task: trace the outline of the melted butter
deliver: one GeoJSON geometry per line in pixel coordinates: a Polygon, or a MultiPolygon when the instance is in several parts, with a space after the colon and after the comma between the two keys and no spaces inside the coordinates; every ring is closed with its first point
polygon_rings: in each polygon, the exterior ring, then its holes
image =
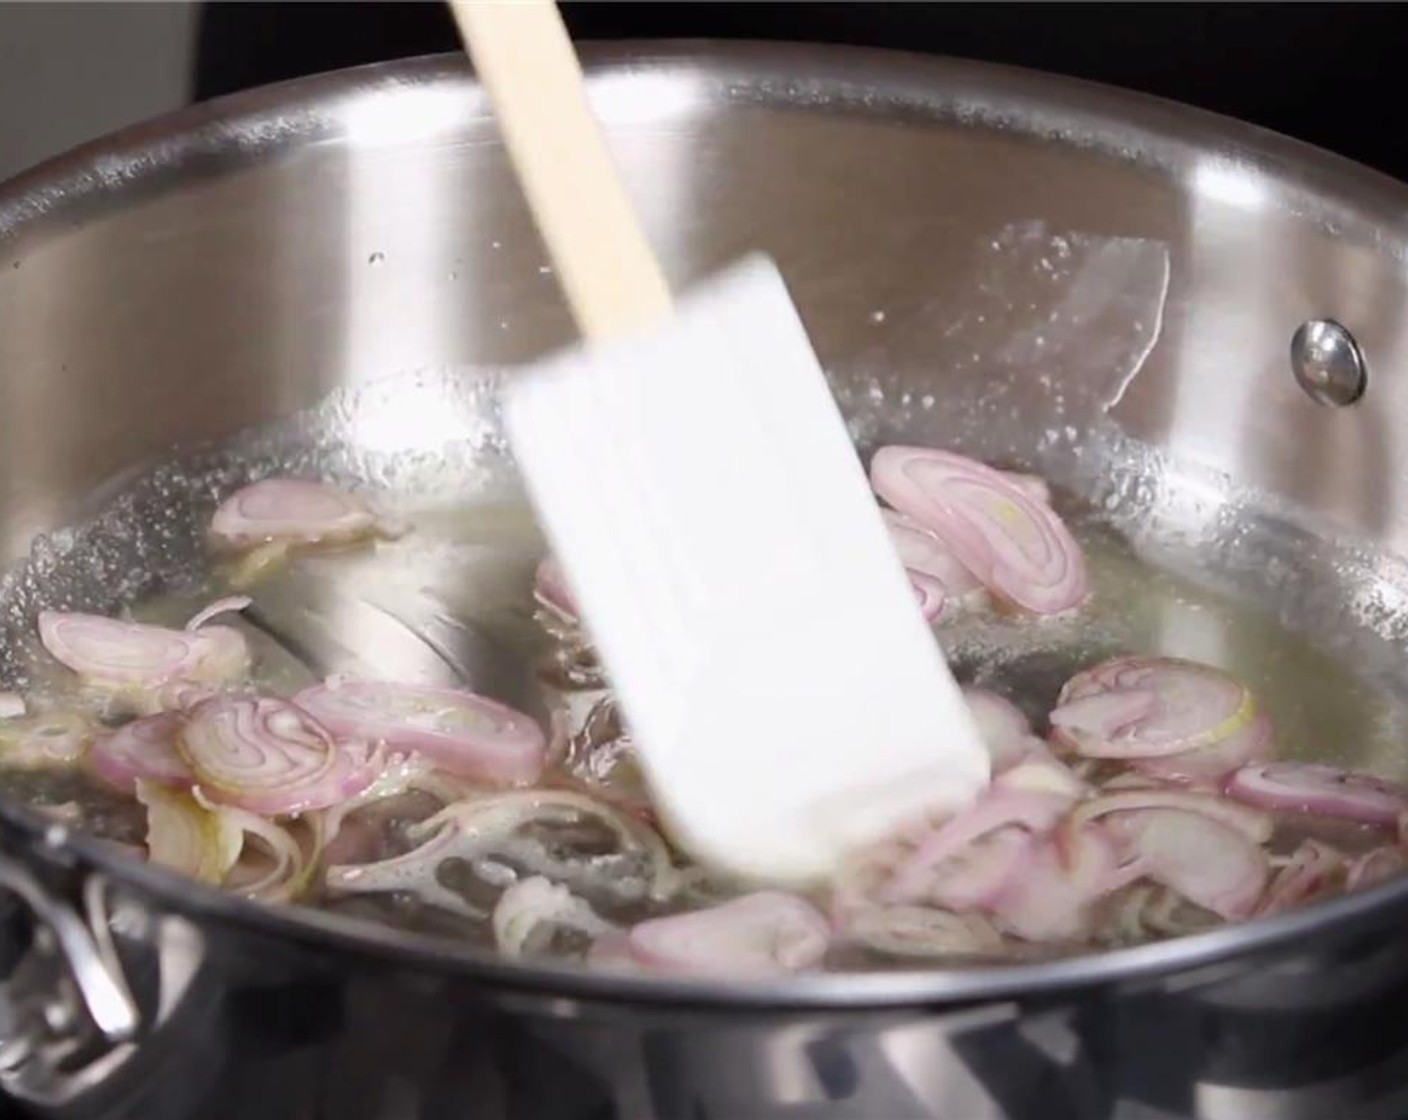
{"type": "MultiPolygon", "coordinates": [[[[1276,725],[1278,756],[1321,760],[1404,778],[1408,712],[1401,698],[1356,675],[1352,667],[1259,609],[1152,566],[1097,523],[1076,518],[1071,525],[1087,556],[1094,591],[1088,605],[1067,617],[1036,621],[985,610],[947,622],[935,632],[961,679],[993,688],[1021,704],[1040,732],[1063,682],[1106,657],[1138,653],[1181,657],[1218,666],[1248,684],[1276,725]]],[[[298,555],[247,590],[253,597],[317,589],[332,581],[366,599],[411,594],[435,605],[435,610],[488,636],[529,671],[541,662],[551,643],[533,618],[532,575],[544,545],[526,507],[506,503],[440,507],[414,514],[415,531],[400,540],[298,555]]],[[[603,855],[569,823],[552,837],[531,833],[502,848],[492,864],[447,866],[425,881],[436,893],[452,891],[484,911],[503,884],[494,875],[516,878],[564,860],[582,864],[585,883],[621,877],[620,859],[603,855]]],[[[416,888],[379,897],[314,896],[314,904],[375,917],[393,925],[437,931],[483,943],[487,936],[482,924],[413,904],[416,888]]],[[[218,622],[242,628],[255,655],[255,683],[285,696],[313,682],[320,674],[260,627],[227,615],[218,622]]],[[[178,627],[209,600],[232,590],[215,580],[200,594],[168,595],[142,602],[131,613],[141,620],[178,627]]],[[[81,784],[60,784],[64,800],[91,801],[90,826],[126,841],[140,834],[140,822],[81,784]]],[[[360,827],[363,860],[389,854],[371,834],[387,835],[432,811],[428,803],[389,825],[381,809],[363,810],[349,818],[349,843],[360,827]]],[[[53,802],[52,782],[32,777],[5,778],[18,795],[53,802]]],[[[78,704],[80,699],[62,673],[48,673],[45,688],[50,701],[78,704]]],[[[318,609],[310,602],[288,601],[281,610],[318,609]]],[[[406,849],[403,836],[390,851],[406,849]]]]}
{"type": "Polygon", "coordinates": [[[1006,618],[992,612],[969,615],[945,624],[935,632],[960,677],[994,688],[1019,703],[1040,730],[1064,680],[1106,658],[1126,654],[1154,654],[1183,658],[1217,666],[1246,683],[1276,726],[1277,755],[1370,770],[1385,776],[1408,778],[1408,709],[1403,698],[1363,678],[1308,637],[1286,628],[1268,613],[1141,561],[1123,541],[1096,525],[1078,521],[1071,525],[1085,552],[1094,589],[1090,603],[1070,617],[1039,621],[1006,618]]]}

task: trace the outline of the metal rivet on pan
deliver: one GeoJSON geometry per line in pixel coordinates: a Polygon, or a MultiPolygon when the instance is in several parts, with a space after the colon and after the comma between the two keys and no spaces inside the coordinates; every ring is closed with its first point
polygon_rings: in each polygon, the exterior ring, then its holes
{"type": "Polygon", "coordinates": [[[1363,355],[1356,341],[1347,329],[1336,321],[1328,319],[1313,319],[1305,322],[1297,329],[1291,341],[1290,354],[1292,369],[1299,384],[1316,402],[1338,408],[1353,403],[1363,395],[1367,382],[1367,370],[1363,355]]]}

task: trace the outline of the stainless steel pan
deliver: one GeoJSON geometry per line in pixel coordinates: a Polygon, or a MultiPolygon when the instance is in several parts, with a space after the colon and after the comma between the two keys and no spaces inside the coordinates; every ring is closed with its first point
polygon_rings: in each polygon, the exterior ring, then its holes
{"type": "MultiPolygon", "coordinates": [[[[1406,407],[1408,187],[1279,137],[1173,105],[1019,71],[886,54],[814,48],[681,46],[598,54],[592,92],[671,278],[682,284],[754,246],[777,256],[863,449],[901,437],[1031,466],[1099,509],[1149,557],[1269,609],[1329,666],[1352,665],[1365,690],[1398,694],[1408,633],[1408,444],[1394,430],[1406,407]]],[[[440,941],[402,937],[334,915],[260,909],[128,862],[7,802],[0,805],[0,885],[9,901],[0,1005],[0,1085],[35,1114],[95,1117],[641,1117],[1098,1118],[1397,1115],[1408,1074],[1408,953],[1400,947],[1408,884],[1398,883],[1271,921],[1102,956],[998,970],[818,977],[748,988],[636,981],[509,966],[440,941]]],[[[106,606],[188,570],[214,485],[276,460],[431,487],[514,488],[493,413],[493,373],[569,339],[569,322],[483,102],[457,59],[433,59],[322,76],[198,107],[73,152],[0,188],[0,551],[15,573],[0,591],[3,636],[18,641],[39,601],[106,606]]],[[[1403,770],[1396,726],[1362,727],[1331,673],[1293,708],[1306,750],[1403,770]]]]}

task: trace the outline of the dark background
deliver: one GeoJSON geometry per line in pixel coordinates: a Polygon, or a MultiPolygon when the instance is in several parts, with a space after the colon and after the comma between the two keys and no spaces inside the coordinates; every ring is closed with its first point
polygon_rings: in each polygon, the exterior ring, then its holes
{"type": "MultiPolygon", "coordinates": [[[[1248,120],[1347,155],[1408,181],[1408,133],[1403,118],[1408,13],[1397,3],[1138,4],[998,3],[651,3],[565,2],[571,32],[581,39],[679,38],[774,39],[859,44],[963,56],[1063,73],[1153,93],[1248,120]]],[[[394,3],[212,3],[204,7],[198,41],[196,91],[199,98],[342,66],[459,49],[448,11],[442,4],[404,0],[394,3]]]]}

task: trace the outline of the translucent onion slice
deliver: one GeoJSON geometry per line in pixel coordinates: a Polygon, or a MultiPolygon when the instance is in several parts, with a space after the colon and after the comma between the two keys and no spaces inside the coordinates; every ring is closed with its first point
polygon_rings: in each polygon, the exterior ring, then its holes
{"type": "Polygon", "coordinates": [[[581,623],[578,606],[566,583],[565,576],[557,559],[550,555],[541,560],[535,577],[534,597],[540,609],[535,616],[536,620],[557,643],[551,654],[553,675],[577,688],[598,689],[604,684],[604,677],[590,636],[581,623]]]}
{"type": "Polygon", "coordinates": [[[882,514],[899,558],[904,566],[926,618],[932,621],[950,617],[963,610],[981,606],[987,597],[983,586],[959,561],[939,537],[912,519],[892,510],[882,510],[882,514]]]}
{"type": "Polygon", "coordinates": [[[1185,660],[1157,657],[1126,657],[1103,663],[1076,676],[1065,686],[1050,718],[1054,740],[1086,757],[1127,759],[1163,757],[1186,753],[1219,742],[1248,727],[1257,714],[1253,695],[1234,678],[1212,667],[1185,660]]]}
{"type": "Polygon", "coordinates": [[[1067,831],[1059,841],[1054,837],[1036,845],[1024,865],[988,907],[1001,926],[1018,937],[1030,942],[1063,942],[1089,937],[1094,923],[1094,907],[1098,900],[1117,885],[1118,854],[1100,828],[1090,825],[1067,831]]]}
{"type": "Polygon", "coordinates": [[[26,713],[27,709],[24,699],[16,692],[0,692],[0,719],[9,719],[22,716],[26,713]]]}
{"type": "Polygon", "coordinates": [[[1193,904],[1167,888],[1148,883],[1139,883],[1114,897],[1118,902],[1112,921],[1112,928],[1107,931],[1105,939],[1123,943],[1140,943],[1152,938],[1185,936],[1209,930],[1221,924],[1221,919],[1215,914],[1193,904]]]}
{"type": "Polygon", "coordinates": [[[473,848],[466,851],[463,835],[452,827],[441,827],[415,848],[399,856],[366,864],[334,865],[326,869],[324,881],[328,890],[339,893],[408,893],[419,899],[424,904],[477,920],[489,916],[484,911],[441,883],[437,875],[440,864],[449,858],[465,858],[478,850],[473,848]]]}
{"type": "Polygon", "coordinates": [[[936,535],[966,569],[993,593],[1020,608],[1041,615],[1062,613],[1080,605],[1090,592],[1085,560],[1077,543],[1054,512],[997,471],[963,456],[929,449],[893,446],[880,449],[871,462],[871,481],[876,493],[893,507],[936,535]]]}
{"type": "Polygon", "coordinates": [[[998,773],[993,780],[994,788],[1018,792],[1047,793],[1062,796],[1072,801],[1082,798],[1090,792],[1089,787],[1072,769],[1052,754],[1041,740],[1030,737],[1027,741],[1026,752],[1019,761],[998,773]]]}
{"type": "Polygon", "coordinates": [[[629,950],[636,962],[653,971],[676,974],[729,977],[763,976],[798,972],[816,965],[827,952],[831,933],[826,919],[808,903],[798,897],[775,891],[758,891],[711,908],[645,921],[635,926],[629,933],[629,950]]]}
{"type": "Polygon", "coordinates": [[[1003,892],[1024,865],[1030,862],[1036,842],[1029,833],[1018,827],[1007,827],[979,838],[934,868],[930,884],[916,900],[958,910],[987,907],[1003,892]]]}
{"type": "Polygon", "coordinates": [[[280,541],[275,541],[253,547],[238,555],[238,559],[227,567],[225,573],[226,582],[233,588],[246,588],[251,587],[283,566],[288,560],[294,545],[280,541]]]}
{"type": "Polygon", "coordinates": [[[386,756],[384,767],[372,782],[361,792],[320,812],[310,814],[307,818],[314,830],[316,847],[326,849],[339,834],[348,815],[371,804],[416,789],[429,793],[447,804],[465,797],[467,791],[460,785],[440,787],[431,762],[419,755],[392,753],[386,756]]]}
{"type": "Polygon", "coordinates": [[[945,587],[949,593],[960,599],[983,593],[983,585],[959,560],[939,536],[912,518],[894,510],[882,509],[882,515],[897,553],[904,567],[908,570],[932,577],[945,587]]]}
{"type": "MultiPolygon", "coordinates": [[[[613,831],[624,852],[641,851],[648,857],[650,880],[645,892],[654,900],[665,900],[680,890],[680,876],[661,837],[629,817],[585,795],[557,790],[531,790],[494,794],[455,803],[406,830],[418,847],[393,859],[358,865],[336,865],[327,869],[325,880],[329,889],[343,893],[409,892],[430,905],[480,919],[486,915],[440,883],[435,872],[443,861],[454,858],[472,861],[509,844],[517,831],[530,823],[563,819],[564,815],[590,815],[613,831]]],[[[554,867],[534,869],[545,877],[566,881],[583,869],[561,860],[554,867]]]]}
{"type": "Polygon", "coordinates": [[[927,622],[937,621],[944,613],[949,600],[945,586],[934,578],[912,571],[907,571],[907,575],[921,613],[927,622]]]}
{"type": "Polygon", "coordinates": [[[1349,868],[1347,860],[1339,851],[1318,840],[1306,839],[1297,848],[1287,863],[1278,870],[1256,909],[1258,916],[1268,916],[1284,912],[1335,891],[1345,885],[1349,868]]]}
{"type": "Polygon", "coordinates": [[[1000,955],[1003,949],[1002,937],[989,921],[981,916],[928,907],[894,906],[890,907],[873,907],[858,911],[849,921],[846,933],[849,940],[890,956],[918,959],[984,957],[1000,955]]]}
{"type": "Polygon", "coordinates": [[[1110,898],[1110,910],[1107,921],[1097,934],[1103,943],[1115,945],[1136,944],[1149,938],[1152,932],[1145,921],[1145,912],[1155,891],[1163,889],[1147,883],[1137,883],[1110,898]]]}
{"type": "Polygon", "coordinates": [[[237,823],[229,817],[205,809],[188,793],[169,789],[157,783],[139,780],[135,784],[136,797],[147,809],[147,846],[149,861],[174,869],[200,881],[214,885],[220,885],[237,860],[243,843],[243,832],[237,823]]]}
{"type": "Polygon", "coordinates": [[[238,894],[268,903],[292,901],[305,891],[321,850],[315,840],[312,852],[306,854],[298,841],[288,829],[262,816],[229,806],[219,806],[207,803],[204,807],[221,817],[224,825],[239,828],[241,838],[241,858],[250,851],[250,840],[265,853],[270,866],[262,873],[239,881],[242,859],[237,859],[226,877],[226,887],[238,894]]]}
{"type": "MultiPolygon", "coordinates": [[[[1127,791],[1157,791],[1169,789],[1169,784],[1153,776],[1133,770],[1126,770],[1100,781],[1100,791],[1105,794],[1111,794],[1127,791]]],[[[1196,790],[1195,792],[1205,794],[1219,792],[1214,790],[1196,790]]],[[[1088,761],[1082,765],[1092,765],[1088,761]]]]}
{"type": "Polygon", "coordinates": [[[1143,875],[1228,920],[1244,919],[1253,913],[1265,887],[1270,868],[1264,851],[1239,830],[1203,814],[1172,809],[1150,809],[1114,814],[1104,824],[1122,845],[1126,858],[1136,865],[1143,875]]]}
{"type": "MultiPolygon", "coordinates": [[[[839,928],[845,926],[856,912],[879,905],[880,890],[891,880],[895,870],[911,853],[913,846],[900,837],[890,837],[884,841],[850,852],[840,865],[830,884],[827,911],[834,925],[839,928]]],[[[916,895],[902,902],[917,902],[920,896],[916,895]]],[[[897,900],[889,899],[886,904],[893,905],[897,900]]]]}
{"type": "Polygon", "coordinates": [[[251,657],[245,637],[236,629],[220,625],[209,625],[192,634],[197,643],[197,664],[194,670],[181,675],[184,682],[214,686],[236,683],[247,675],[251,665],[251,657]]]}
{"type": "Polygon", "coordinates": [[[1401,813],[1408,811],[1408,787],[1366,774],[1343,770],[1326,765],[1285,761],[1257,763],[1237,770],[1224,786],[1226,795],[1246,804],[1273,811],[1305,813],[1336,817],[1393,828],[1401,813]]]}
{"type": "Polygon", "coordinates": [[[227,498],[216,510],[209,529],[217,544],[242,549],[273,542],[301,545],[345,543],[374,535],[396,536],[403,528],[363,497],[346,492],[321,481],[288,478],[268,478],[245,487],[227,498]]]}
{"type": "Polygon", "coordinates": [[[111,689],[134,688],[149,689],[177,680],[213,683],[238,679],[249,670],[248,646],[240,632],[224,626],[211,626],[192,631],[183,631],[82,613],[42,611],[38,620],[39,637],[49,653],[92,685],[111,689]]]}
{"type": "Polygon", "coordinates": [[[312,716],[289,702],[269,697],[227,697],[208,699],[191,711],[177,739],[178,752],[192,771],[204,795],[213,801],[269,816],[294,813],[331,806],[355,795],[371,784],[384,761],[362,743],[338,743],[312,716]]]}
{"type": "Polygon", "coordinates": [[[1240,767],[1269,760],[1274,752],[1274,736],[1270,719],[1260,714],[1246,727],[1216,742],[1174,755],[1130,760],[1135,770],[1158,780],[1194,789],[1220,790],[1229,776],[1240,767]]]}
{"type": "Polygon", "coordinates": [[[566,887],[538,875],[517,882],[505,889],[494,908],[491,919],[497,950],[504,955],[515,959],[535,955],[548,945],[555,929],[573,929],[595,939],[617,928],[599,917],[586,901],[576,896],[566,887]]]}
{"type": "Polygon", "coordinates": [[[563,706],[553,716],[554,736],[547,753],[549,762],[560,767],[558,773],[546,773],[541,781],[545,784],[578,788],[634,815],[653,828],[657,823],[647,784],[614,697],[606,690],[565,694],[561,699],[563,706]]]}
{"type": "Polygon", "coordinates": [[[1111,814],[1148,809],[1166,809],[1205,816],[1240,833],[1253,843],[1259,845],[1270,841],[1275,823],[1269,814],[1228,801],[1215,795],[1195,792],[1155,788],[1141,789],[1122,789],[1116,792],[1108,792],[1077,807],[1070,817],[1076,825],[1097,820],[1111,814]]]}
{"type": "Polygon", "coordinates": [[[173,681],[153,688],[139,691],[132,694],[133,705],[140,716],[150,716],[166,713],[186,713],[202,702],[220,695],[225,691],[221,686],[204,684],[193,681],[173,681]]]}
{"type": "Polygon", "coordinates": [[[70,712],[56,711],[0,721],[0,767],[19,770],[61,769],[73,766],[83,759],[94,733],[94,727],[83,716],[70,712]]]}
{"type": "Polygon", "coordinates": [[[921,898],[929,887],[936,869],[978,839],[1000,829],[1015,826],[1037,834],[1049,832],[1071,805],[1071,798],[1054,793],[1003,790],[995,787],[972,805],[949,818],[920,841],[911,855],[900,864],[881,892],[882,901],[899,903],[921,898]]]}
{"type": "Polygon", "coordinates": [[[248,608],[253,601],[248,595],[235,595],[214,600],[192,617],[186,624],[185,629],[189,632],[198,630],[214,618],[227,613],[238,613],[248,608]]]}
{"type": "Polygon", "coordinates": [[[293,701],[337,736],[384,743],[398,751],[418,751],[446,772],[492,786],[528,785],[537,780],[543,769],[547,743],[536,722],[508,707],[468,691],[391,682],[347,681],[341,683],[316,685],[299,693],[293,701]]]}
{"type": "Polygon", "coordinates": [[[1220,924],[1220,920],[1216,914],[1185,899],[1177,893],[1162,887],[1155,887],[1144,912],[1144,922],[1153,932],[1166,936],[1185,936],[1209,930],[1220,924]]]}
{"type": "Polygon", "coordinates": [[[1408,854],[1402,848],[1394,846],[1384,846],[1367,851],[1354,859],[1347,870],[1345,886],[1347,890],[1366,889],[1397,877],[1408,869],[1408,854]]]}
{"type": "Polygon", "coordinates": [[[979,687],[968,686],[962,689],[964,698],[977,725],[978,731],[990,753],[994,773],[998,773],[1016,764],[1027,755],[1032,734],[1030,726],[1024,714],[1012,703],[996,693],[979,687]]]}
{"type": "Polygon", "coordinates": [[[175,741],[183,722],[179,713],[163,713],[134,720],[95,740],[88,758],[88,766],[101,780],[121,792],[132,794],[139,779],[178,789],[188,789],[194,782],[192,771],[178,753],[175,741]]]}
{"type": "MultiPolygon", "coordinates": [[[[428,836],[447,826],[485,847],[535,820],[561,820],[565,815],[593,817],[613,833],[623,851],[642,851],[648,858],[651,870],[649,897],[658,901],[668,899],[681,889],[683,875],[674,865],[669,849],[658,833],[635,818],[591,796],[566,790],[533,789],[492,795],[457,802],[408,830],[413,838],[428,836]]],[[[554,878],[565,879],[572,873],[569,865],[544,868],[539,873],[552,872],[554,878]]]]}
{"type": "Polygon", "coordinates": [[[1051,494],[1049,486],[1045,480],[1038,475],[1007,471],[1001,471],[1003,477],[1030,498],[1047,506],[1051,505],[1051,494]]]}
{"type": "Polygon", "coordinates": [[[405,785],[406,790],[428,794],[441,802],[444,807],[459,801],[493,796],[494,794],[463,779],[457,778],[435,769],[421,771],[420,764],[429,764],[420,756],[412,755],[405,758],[404,765],[411,770],[405,785]]]}

